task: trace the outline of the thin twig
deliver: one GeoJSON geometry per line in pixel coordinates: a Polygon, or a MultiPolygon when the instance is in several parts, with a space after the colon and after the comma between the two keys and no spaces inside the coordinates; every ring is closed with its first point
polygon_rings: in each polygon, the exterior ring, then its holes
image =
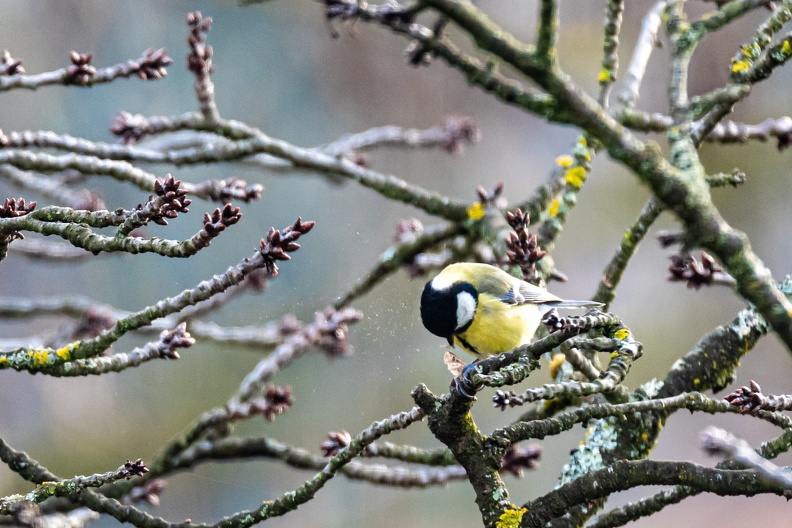
{"type": "Polygon", "coordinates": [[[17,88],[33,90],[46,86],[57,85],[76,85],[85,87],[111,82],[119,78],[127,78],[134,75],[143,80],[155,80],[166,76],[166,68],[173,62],[166,54],[165,48],[163,48],[158,50],[149,49],[144,52],[138,60],[131,60],[105,68],[96,70],[92,75],[83,78],[79,84],[75,84],[69,68],[63,68],[54,71],[32,75],[19,74],[8,76],[0,76],[0,91],[4,91],[17,88]]]}

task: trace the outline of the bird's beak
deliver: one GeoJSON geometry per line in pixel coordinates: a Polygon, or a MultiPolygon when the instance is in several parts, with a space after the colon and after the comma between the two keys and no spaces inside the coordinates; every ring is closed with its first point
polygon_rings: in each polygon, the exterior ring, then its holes
{"type": "Polygon", "coordinates": [[[453,335],[452,335],[447,338],[448,345],[449,344],[453,349],[454,345],[454,339],[453,335]]]}

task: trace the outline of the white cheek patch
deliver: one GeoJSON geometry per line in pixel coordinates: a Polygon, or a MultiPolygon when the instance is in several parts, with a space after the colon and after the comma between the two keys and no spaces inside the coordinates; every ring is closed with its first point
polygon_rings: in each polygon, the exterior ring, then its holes
{"type": "Polygon", "coordinates": [[[458,329],[466,325],[472,321],[476,308],[476,299],[469,293],[464,291],[457,294],[457,310],[456,314],[457,328],[458,329]]]}

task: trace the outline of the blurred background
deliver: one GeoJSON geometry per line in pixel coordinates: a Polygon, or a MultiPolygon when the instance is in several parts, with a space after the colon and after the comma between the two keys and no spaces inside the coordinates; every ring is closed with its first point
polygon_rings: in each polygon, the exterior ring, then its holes
{"type": "MultiPolygon", "coordinates": [[[[0,22],[0,46],[22,61],[29,75],[67,66],[69,50],[94,53],[94,66],[102,67],[138,57],[145,48],[166,46],[175,63],[161,81],[122,80],[90,88],[45,87],[36,92],[13,91],[0,94],[0,127],[3,131],[48,130],[98,141],[114,141],[107,128],[120,110],[149,115],[174,115],[196,109],[192,76],[185,68],[187,11],[200,10],[215,21],[208,38],[214,49],[216,101],[224,118],[243,120],[275,137],[306,147],[332,141],[342,135],[388,124],[424,129],[442,123],[446,115],[469,115],[480,125],[482,141],[458,157],[442,151],[378,151],[370,155],[375,169],[455,198],[473,201],[477,184],[489,188],[501,180],[510,203],[518,203],[544,181],[557,156],[571,151],[577,131],[539,120],[467,85],[461,76],[438,61],[428,68],[410,68],[403,59],[407,41],[381,28],[362,24],[334,26],[341,38],[332,39],[320,3],[275,1],[249,8],[222,1],[127,2],[6,0],[0,22]]],[[[195,182],[234,175],[266,186],[262,200],[243,206],[244,219],[192,259],[172,260],[154,256],[103,255],[78,264],[44,265],[12,255],[0,265],[0,296],[84,295],[124,310],[136,310],[190,287],[250,255],[270,226],[282,228],[300,215],[318,225],[263,296],[244,296],[211,318],[220,324],[253,325],[293,313],[306,322],[365,275],[391,243],[397,221],[414,216],[431,225],[434,221],[413,208],[387,200],[353,183],[335,185],[311,173],[275,174],[228,164],[185,168],[148,166],[152,172],[195,182]]],[[[152,460],[164,444],[203,411],[223,404],[262,355],[257,351],[197,343],[176,362],[157,361],[117,374],[79,379],[59,379],[0,371],[0,437],[63,477],[107,471],[130,459],[152,460]]],[[[317,452],[328,431],[345,429],[355,434],[375,421],[412,407],[410,390],[421,382],[437,393],[446,391],[451,378],[442,362],[442,342],[423,329],[416,310],[424,279],[410,280],[401,272],[353,305],[366,315],[350,332],[355,355],[330,362],[320,353],[305,356],[274,381],[293,386],[297,406],[271,424],[255,420],[238,428],[239,434],[264,434],[317,452]]],[[[653,238],[657,230],[677,228],[672,218],[663,216],[628,268],[613,307],[646,348],[627,380],[630,388],[664,373],[713,327],[729,322],[746,304],[725,287],[694,290],[667,281],[668,255],[653,238]]],[[[708,173],[744,170],[749,180],[743,187],[714,190],[715,199],[729,223],[749,234],[755,249],[780,280],[790,269],[790,150],[780,153],[773,142],[744,145],[704,145],[701,153],[708,173]]],[[[268,522],[272,526],[476,527],[481,523],[471,487],[463,482],[421,491],[376,487],[338,477],[300,510],[268,522]]],[[[631,174],[602,156],[595,158],[594,168],[554,252],[555,263],[571,280],[550,286],[561,297],[586,298],[592,296],[603,269],[649,195],[631,174]]],[[[297,487],[311,475],[269,461],[205,465],[172,478],[155,513],[171,521],[211,522],[297,487]]],[[[699,496],[639,522],[642,527],[702,525],[788,527],[788,503],[777,496],[742,499],[699,496]]],[[[560,65],[591,94],[596,93],[604,2],[561,2],[560,65]]],[[[652,457],[716,464],[699,450],[698,432],[710,423],[726,427],[755,444],[778,433],[756,419],[678,414],[671,418],[652,457]]],[[[691,96],[727,83],[729,60],[769,12],[759,10],[702,43],[692,62],[691,96]]],[[[545,441],[542,466],[519,481],[506,475],[512,501],[518,504],[553,489],[569,453],[583,437],[582,427],[545,441]]],[[[792,360],[775,338],[767,337],[744,360],[736,384],[758,380],[767,394],[791,392],[792,360]]],[[[735,119],[753,123],[790,113],[791,68],[779,70],[736,108],[735,119]]],[[[537,9],[534,0],[481,0],[478,5],[520,38],[533,39],[537,9]]],[[[651,62],[638,107],[651,111],[666,110],[667,50],[658,49],[651,62]]],[[[87,186],[100,189],[109,208],[131,208],[147,196],[130,185],[93,177],[87,186]]],[[[620,60],[625,67],[650,1],[627,2],[620,60]]],[[[40,318],[0,322],[0,338],[21,337],[54,331],[63,320],[40,318]]],[[[190,214],[180,216],[167,230],[150,229],[148,233],[182,239],[199,230],[201,213],[216,206],[194,200],[190,214]]],[[[484,392],[474,416],[484,433],[509,422],[521,412],[492,410],[484,392]]],[[[386,440],[432,448],[439,446],[422,423],[386,440]]],[[[0,496],[29,491],[29,486],[4,466],[0,468],[0,496]]],[[[657,491],[643,488],[611,498],[609,508],[657,491]]],[[[0,181],[1,197],[19,197],[21,192],[0,181]]],[[[115,347],[125,351],[145,340],[127,337],[115,347]]],[[[698,16],[713,5],[701,2],[689,6],[698,16]]],[[[550,380],[545,369],[531,379],[536,385],[550,380]]],[[[117,525],[105,518],[97,526],[117,525]]]]}

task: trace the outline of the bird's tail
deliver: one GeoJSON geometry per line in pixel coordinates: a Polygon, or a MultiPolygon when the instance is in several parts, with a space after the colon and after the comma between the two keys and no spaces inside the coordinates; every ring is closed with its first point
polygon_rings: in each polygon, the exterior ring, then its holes
{"type": "Polygon", "coordinates": [[[551,308],[595,308],[600,307],[605,305],[599,302],[583,300],[561,300],[563,301],[548,302],[543,304],[543,306],[551,308]]]}

